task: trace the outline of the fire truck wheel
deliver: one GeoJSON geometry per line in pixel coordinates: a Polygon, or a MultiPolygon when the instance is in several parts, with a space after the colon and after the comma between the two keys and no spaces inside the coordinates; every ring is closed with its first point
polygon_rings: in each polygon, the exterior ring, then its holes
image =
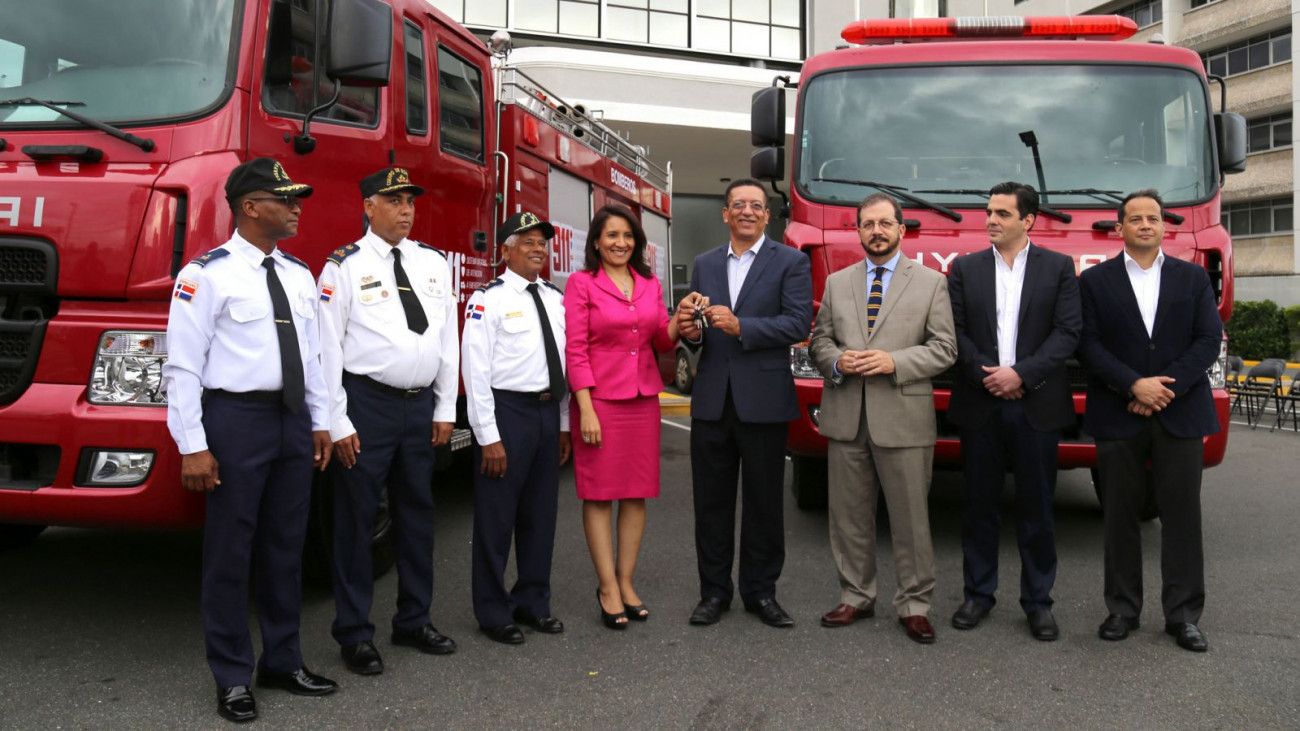
{"type": "MultiPolygon", "coordinates": [[[[1148,471],[1143,504],[1140,514],[1140,519],[1146,523],[1159,517],[1158,505],[1157,505],[1153,479],[1148,471]]],[[[1097,469],[1091,468],[1091,473],[1093,488],[1099,504],[1104,511],[1104,501],[1097,469]]]]}
{"type": "MultiPolygon", "coordinates": [[[[333,584],[331,571],[333,538],[333,485],[328,472],[314,474],[312,499],[309,509],[309,520],[303,558],[303,577],[309,585],[327,589],[333,584]]],[[[388,498],[385,490],[377,513],[372,546],[373,571],[376,579],[388,572],[395,563],[395,549],[391,518],[388,507],[388,498]]]]}
{"type": "Polygon", "coordinates": [[[23,547],[33,542],[46,527],[42,525],[16,524],[10,524],[0,523],[0,551],[23,547]]]}
{"type": "Polygon", "coordinates": [[[798,508],[802,510],[821,509],[827,507],[828,481],[827,462],[825,458],[808,457],[791,454],[792,470],[791,488],[798,508]]]}
{"type": "Polygon", "coordinates": [[[674,384],[679,391],[683,394],[689,394],[692,390],[694,378],[691,367],[690,360],[687,354],[679,350],[676,354],[676,365],[674,379],[674,384]]]}

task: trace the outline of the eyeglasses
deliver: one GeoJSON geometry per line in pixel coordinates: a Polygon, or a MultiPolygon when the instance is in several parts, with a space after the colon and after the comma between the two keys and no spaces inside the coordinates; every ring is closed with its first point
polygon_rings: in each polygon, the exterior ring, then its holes
{"type": "Polygon", "coordinates": [[[302,199],[295,196],[268,196],[270,197],[249,198],[248,201],[276,201],[280,202],[288,208],[291,209],[302,206],[302,199]]]}
{"type": "Polygon", "coordinates": [[[761,213],[766,210],[766,206],[763,202],[755,201],[733,201],[727,207],[732,211],[738,213],[744,212],[746,209],[750,209],[757,213],[761,213]]]}
{"type": "Polygon", "coordinates": [[[899,223],[891,219],[884,219],[879,221],[875,221],[871,220],[863,221],[859,224],[859,229],[868,231],[873,230],[878,227],[884,231],[892,231],[899,223]]]}

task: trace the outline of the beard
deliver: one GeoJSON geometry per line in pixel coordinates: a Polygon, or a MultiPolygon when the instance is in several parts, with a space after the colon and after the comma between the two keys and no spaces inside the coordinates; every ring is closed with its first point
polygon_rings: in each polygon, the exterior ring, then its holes
{"type": "Polygon", "coordinates": [[[862,246],[869,256],[880,257],[892,256],[899,247],[901,242],[901,235],[892,236],[875,234],[862,246]]]}

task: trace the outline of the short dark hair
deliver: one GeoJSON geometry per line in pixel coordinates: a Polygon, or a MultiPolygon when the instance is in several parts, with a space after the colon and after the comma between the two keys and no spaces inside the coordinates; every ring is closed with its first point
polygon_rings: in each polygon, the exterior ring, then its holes
{"type": "Polygon", "coordinates": [[[1163,201],[1156,189],[1150,188],[1133,191],[1125,196],[1117,208],[1118,219],[1121,224],[1124,220],[1126,215],[1126,209],[1127,203],[1136,198],[1148,198],[1154,200],[1158,206],[1161,214],[1163,217],[1164,209],[1163,201]]]}
{"type": "Polygon", "coordinates": [[[995,184],[989,191],[989,196],[998,195],[1015,195],[1019,216],[1022,220],[1027,216],[1032,215],[1037,216],[1039,211],[1039,197],[1037,191],[1030,185],[1012,181],[995,184]]]}
{"type": "Polygon", "coordinates": [[[590,223],[584,255],[584,270],[590,273],[595,273],[601,268],[601,259],[596,244],[609,220],[614,217],[621,218],[627,222],[632,232],[635,244],[628,266],[644,278],[652,278],[652,273],[646,259],[646,251],[648,247],[648,241],[643,229],[631,210],[620,204],[609,204],[598,210],[590,223]]]}
{"type": "Polygon", "coordinates": [[[745,177],[736,179],[729,183],[726,188],[724,194],[724,200],[728,205],[730,202],[730,195],[733,190],[740,187],[755,187],[764,191],[765,197],[768,191],[762,182],[753,178],[745,177]]]}
{"type": "Polygon", "coordinates": [[[860,226],[861,220],[861,211],[867,207],[884,202],[888,202],[892,206],[895,216],[901,225],[903,218],[903,212],[900,204],[896,198],[886,193],[878,192],[869,195],[861,201],[857,209],[856,221],[860,226]]]}

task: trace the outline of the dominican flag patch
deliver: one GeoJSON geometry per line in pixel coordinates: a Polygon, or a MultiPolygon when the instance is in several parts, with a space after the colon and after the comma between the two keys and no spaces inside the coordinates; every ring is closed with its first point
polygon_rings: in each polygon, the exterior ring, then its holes
{"type": "Polygon", "coordinates": [[[466,315],[467,319],[479,320],[482,319],[484,312],[484,306],[480,304],[472,304],[467,307],[466,315]]]}
{"type": "Polygon", "coordinates": [[[191,302],[198,288],[198,283],[187,279],[182,278],[177,280],[174,290],[173,297],[184,302],[191,302]]]}
{"type": "Polygon", "coordinates": [[[327,303],[331,301],[335,288],[334,284],[326,283],[322,285],[319,297],[320,301],[327,303]]]}

